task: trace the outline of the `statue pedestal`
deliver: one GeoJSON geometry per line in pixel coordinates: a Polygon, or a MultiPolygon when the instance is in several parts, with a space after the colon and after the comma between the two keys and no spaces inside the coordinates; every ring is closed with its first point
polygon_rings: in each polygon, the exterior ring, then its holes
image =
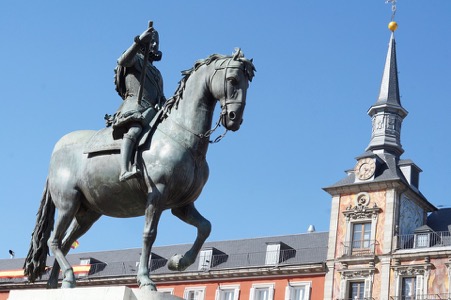
{"type": "Polygon", "coordinates": [[[123,286],[113,286],[111,287],[85,287],[70,289],[40,289],[18,290],[11,290],[9,296],[8,300],[27,300],[31,299],[36,300],[96,300],[100,299],[117,300],[181,300],[182,298],[167,294],[158,292],[137,289],[133,289],[123,286]]]}

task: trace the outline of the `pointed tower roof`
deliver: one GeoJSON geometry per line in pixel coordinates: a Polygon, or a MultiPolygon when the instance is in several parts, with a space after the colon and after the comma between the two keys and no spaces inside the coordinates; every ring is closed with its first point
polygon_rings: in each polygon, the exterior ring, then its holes
{"type": "Polygon", "coordinates": [[[402,121],[408,113],[401,105],[399,90],[397,65],[396,54],[396,44],[394,36],[394,32],[392,32],[390,39],[385,65],[383,73],[379,96],[375,104],[370,107],[368,113],[372,118],[372,135],[370,143],[366,150],[376,153],[389,153],[399,157],[404,151],[400,142],[400,133],[402,121]]]}

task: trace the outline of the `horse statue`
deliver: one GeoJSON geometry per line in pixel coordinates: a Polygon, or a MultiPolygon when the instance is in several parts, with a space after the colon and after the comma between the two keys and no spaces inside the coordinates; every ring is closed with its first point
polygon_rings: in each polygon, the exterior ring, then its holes
{"type": "Polygon", "coordinates": [[[96,132],[91,130],[75,131],[64,136],[57,142],[52,153],[49,170],[29,251],[24,266],[24,273],[32,283],[46,272],[46,258],[49,248],[56,258],[47,284],[47,288],[57,288],[60,267],[63,275],[62,288],[75,288],[75,279],[73,270],[65,256],[74,242],[89,230],[92,225],[103,215],[122,218],[145,216],[142,251],[137,274],[137,281],[141,289],[157,290],[149,275],[149,258],[157,233],[157,227],[162,212],[168,208],[181,220],[197,228],[197,236],[191,248],[184,255],[176,254],[168,260],[168,269],[181,272],[194,262],[211,230],[211,223],[199,213],[194,204],[210,175],[206,159],[214,111],[218,98],[221,106],[219,121],[227,130],[237,131],[240,127],[245,106],[247,88],[254,75],[255,68],[251,60],[246,59],[239,49],[231,56],[214,54],[205,59],[197,61],[193,68],[185,72],[173,97],[166,102],[159,120],[145,142],[141,143],[136,156],[137,163],[142,171],[142,176],[119,182],[120,164],[118,150],[86,153],[87,145],[96,132]],[[55,207],[58,212],[55,222],[55,207]]]}

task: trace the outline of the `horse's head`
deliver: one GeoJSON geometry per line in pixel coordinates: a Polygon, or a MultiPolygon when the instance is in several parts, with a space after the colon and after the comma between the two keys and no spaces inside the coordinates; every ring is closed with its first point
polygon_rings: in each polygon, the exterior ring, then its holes
{"type": "Polygon", "coordinates": [[[255,68],[251,60],[245,58],[240,49],[237,49],[235,53],[230,57],[226,57],[215,62],[215,71],[211,81],[211,91],[214,97],[220,101],[221,109],[221,121],[223,126],[228,130],[237,131],[243,121],[243,114],[246,102],[246,95],[248,86],[254,75],[255,68]]]}

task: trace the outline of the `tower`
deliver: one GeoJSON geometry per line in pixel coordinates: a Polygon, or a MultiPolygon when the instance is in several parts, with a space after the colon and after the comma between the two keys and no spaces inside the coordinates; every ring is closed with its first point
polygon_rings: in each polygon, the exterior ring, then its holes
{"type": "MultiPolygon", "coordinates": [[[[408,113],[401,103],[398,78],[395,35],[396,23],[392,21],[389,25],[391,33],[378,99],[367,111],[372,121],[372,129],[370,142],[364,153],[356,157],[357,162],[353,168],[347,172],[347,177],[323,189],[332,196],[332,201],[327,262],[328,271],[325,281],[324,299],[420,299],[419,295],[426,295],[433,284],[430,279],[431,270],[438,267],[431,262],[430,244],[427,236],[421,236],[422,231],[429,235],[432,230],[427,224],[427,215],[437,210],[422,194],[419,189],[419,178],[421,170],[412,160],[400,158],[404,151],[401,144],[401,125],[408,113]],[[414,295],[418,298],[401,298],[406,295],[414,295]],[[425,245],[420,251],[414,246],[425,245]]],[[[448,267],[450,262],[441,263],[448,267]]]]}

